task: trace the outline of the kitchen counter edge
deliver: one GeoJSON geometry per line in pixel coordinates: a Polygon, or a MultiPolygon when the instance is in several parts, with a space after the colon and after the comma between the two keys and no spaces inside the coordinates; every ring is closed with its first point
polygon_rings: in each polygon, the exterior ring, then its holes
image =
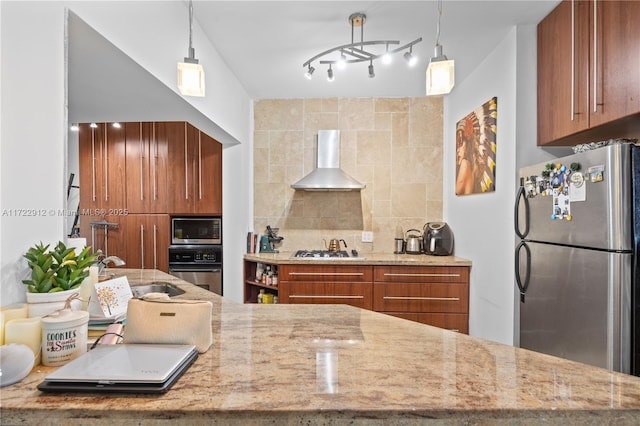
{"type": "Polygon", "coordinates": [[[360,253],[358,258],[333,258],[325,259],[293,258],[293,252],[280,252],[278,253],[248,253],[244,255],[244,259],[250,261],[278,264],[323,265],[331,264],[340,265],[383,265],[390,266],[394,265],[411,266],[472,266],[472,261],[455,256],[440,256],[403,254],[385,253],[360,253]]]}

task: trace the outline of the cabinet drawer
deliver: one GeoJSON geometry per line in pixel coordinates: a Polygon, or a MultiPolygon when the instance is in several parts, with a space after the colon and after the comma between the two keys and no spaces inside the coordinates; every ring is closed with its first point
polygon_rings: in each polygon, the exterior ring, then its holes
{"type": "Polygon", "coordinates": [[[418,322],[453,331],[459,332],[464,334],[468,334],[468,315],[464,314],[448,314],[426,313],[416,313],[394,312],[384,312],[386,314],[405,319],[418,322]]]}
{"type": "Polygon", "coordinates": [[[404,266],[383,266],[374,268],[374,281],[379,282],[412,282],[427,283],[431,282],[444,283],[467,283],[469,279],[469,267],[463,267],[427,266],[422,267],[404,266]]]}
{"type": "Polygon", "coordinates": [[[346,304],[371,310],[372,308],[371,283],[305,282],[281,282],[279,291],[281,303],[300,304],[346,304]]]}
{"type": "Polygon", "coordinates": [[[287,265],[281,265],[279,275],[281,281],[317,281],[350,282],[372,282],[373,266],[331,265],[315,265],[311,266],[287,265]]]}
{"type": "Polygon", "coordinates": [[[386,312],[414,312],[437,313],[468,313],[468,284],[449,284],[399,283],[374,283],[373,294],[373,305],[375,311],[386,312]]]}

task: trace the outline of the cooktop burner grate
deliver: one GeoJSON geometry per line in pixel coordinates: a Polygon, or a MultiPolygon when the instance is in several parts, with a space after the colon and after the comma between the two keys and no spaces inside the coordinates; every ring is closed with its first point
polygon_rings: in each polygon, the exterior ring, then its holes
{"type": "Polygon", "coordinates": [[[318,250],[298,250],[293,257],[298,258],[348,258],[349,256],[348,251],[340,251],[318,250]]]}

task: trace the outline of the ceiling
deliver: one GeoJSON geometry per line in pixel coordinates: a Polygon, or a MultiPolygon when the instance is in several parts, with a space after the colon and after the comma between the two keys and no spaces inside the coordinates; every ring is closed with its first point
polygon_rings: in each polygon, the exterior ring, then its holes
{"type": "MultiPolygon", "coordinates": [[[[253,99],[327,97],[370,97],[425,96],[425,71],[435,46],[438,11],[437,1],[193,1],[194,18],[253,99]],[[335,81],[329,83],[326,78],[327,65],[314,64],[316,70],[311,81],[304,78],[303,63],[315,55],[331,48],[351,42],[351,27],[348,17],[355,12],[363,12],[368,17],[364,26],[364,40],[399,40],[401,46],[420,37],[424,40],[415,46],[413,53],[418,55],[420,63],[412,68],[408,68],[400,53],[389,66],[375,63],[375,78],[367,78],[367,62],[348,65],[347,69],[335,73],[335,81]]],[[[484,59],[515,24],[536,24],[557,4],[559,0],[463,1],[445,0],[442,5],[440,40],[445,55],[456,61],[456,80],[461,81],[484,59]]],[[[198,39],[193,39],[193,46],[198,54],[198,39]]],[[[356,31],[356,42],[360,32],[356,31]]]]}
{"type": "MultiPolygon", "coordinates": [[[[246,90],[251,99],[331,97],[398,97],[425,96],[425,70],[435,45],[438,10],[436,1],[195,1],[193,3],[194,19],[246,90]],[[327,82],[325,65],[314,64],[316,71],[311,81],[304,77],[303,63],[320,52],[351,42],[351,27],[348,18],[354,12],[365,12],[364,40],[398,40],[401,46],[422,36],[423,41],[414,46],[413,52],[421,60],[414,68],[408,68],[400,53],[395,55],[393,63],[387,66],[375,61],[375,78],[367,78],[367,63],[349,64],[345,70],[335,70],[335,81],[327,82]]],[[[69,122],[148,120],[187,120],[215,137],[220,129],[181,97],[158,80],[76,16],[71,13],[69,33],[69,122]]],[[[516,24],[537,24],[560,0],[465,1],[445,0],[442,6],[440,41],[446,56],[456,61],[456,81],[460,82],[474,70],[516,24]]],[[[188,44],[188,15],[185,3],[185,57],[188,44]]],[[[193,45],[198,59],[198,44],[204,42],[194,37],[193,45]]],[[[210,70],[206,78],[215,78],[210,70]]]]}

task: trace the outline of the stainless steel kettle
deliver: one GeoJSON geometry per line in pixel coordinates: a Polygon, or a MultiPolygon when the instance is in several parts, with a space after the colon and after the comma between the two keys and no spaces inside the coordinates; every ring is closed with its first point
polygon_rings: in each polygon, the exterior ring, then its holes
{"type": "Polygon", "coordinates": [[[423,238],[419,230],[415,229],[410,229],[406,231],[405,253],[410,254],[421,254],[423,251],[422,245],[423,241],[423,238]]]}

